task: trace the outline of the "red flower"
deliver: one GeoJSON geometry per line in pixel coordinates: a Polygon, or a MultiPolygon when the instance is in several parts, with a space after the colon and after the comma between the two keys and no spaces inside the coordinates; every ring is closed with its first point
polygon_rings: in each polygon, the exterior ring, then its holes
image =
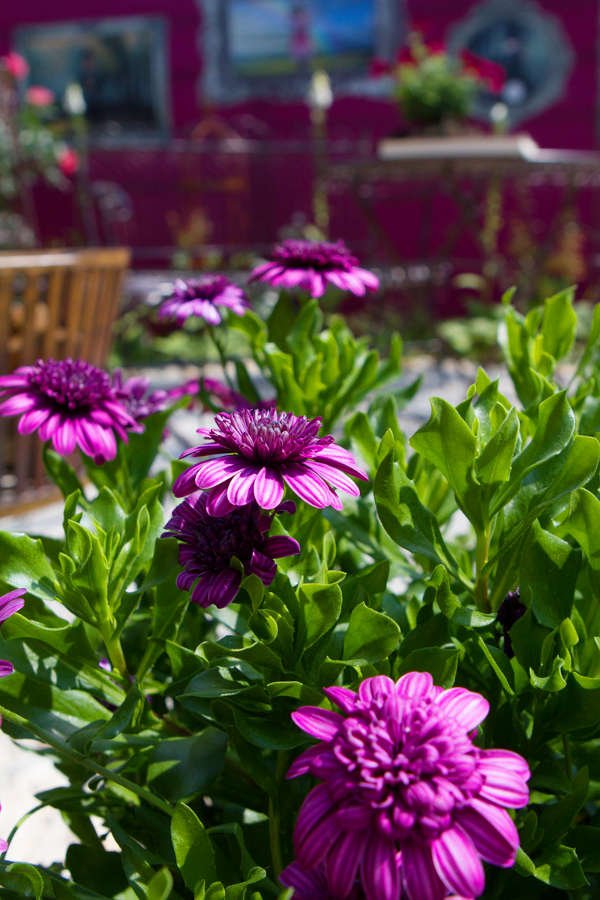
{"type": "Polygon", "coordinates": [[[60,151],[57,162],[60,169],[63,174],[68,177],[73,175],[79,170],[79,157],[76,151],[69,147],[65,147],[60,151]]]}
{"type": "Polygon", "coordinates": [[[28,64],[24,57],[17,53],[12,51],[0,59],[6,70],[16,80],[22,80],[27,77],[29,70],[28,64]]]}
{"type": "Polygon", "coordinates": [[[26,102],[33,106],[42,107],[49,107],[54,101],[54,93],[49,89],[43,86],[34,85],[28,88],[25,95],[26,102]]]}

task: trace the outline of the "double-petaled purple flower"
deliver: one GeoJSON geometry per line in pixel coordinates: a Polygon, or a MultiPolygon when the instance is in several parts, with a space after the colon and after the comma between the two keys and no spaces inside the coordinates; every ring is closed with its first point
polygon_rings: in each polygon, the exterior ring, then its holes
{"type": "Polygon", "coordinates": [[[178,498],[200,490],[210,490],[207,512],[213,516],[223,515],[235,508],[254,502],[263,509],[275,509],[282,501],[286,485],[307,503],[318,508],[330,506],[339,510],[342,504],[336,488],[358,497],[360,491],[349,476],[367,480],[367,476],[357,465],[351,453],[335,444],[333,436],[317,437],[321,421],[271,409],[252,409],[217,414],[214,428],[199,428],[197,432],[207,438],[207,443],[185,451],[181,457],[200,457],[200,461],[191,466],[176,479],[173,490],[178,498]]]}
{"type": "Polygon", "coordinates": [[[177,387],[168,389],[157,389],[151,390],[149,378],[142,376],[137,376],[124,380],[121,370],[115,370],[112,375],[112,384],[116,396],[129,414],[138,424],[137,431],[143,430],[139,425],[145,419],[151,415],[163,411],[183,397],[190,396],[190,401],[198,394],[200,387],[198,380],[192,379],[177,387]]]}
{"type": "Polygon", "coordinates": [[[314,241],[303,239],[288,239],[275,246],[267,258],[267,262],[260,265],[252,271],[249,281],[262,281],[279,288],[305,290],[312,298],[320,298],[330,285],[343,291],[348,291],[358,296],[364,296],[368,290],[376,290],[379,286],[379,280],[374,274],[363,268],[342,241],[334,242],[314,241]]]}
{"type": "MultiPolygon", "coordinates": [[[[222,608],[234,600],[244,575],[256,574],[266,586],[270,585],[276,574],[275,559],[300,553],[300,544],[290,536],[267,536],[272,522],[272,515],[262,511],[253,503],[219,518],[212,517],[206,512],[207,494],[196,494],[177,506],[167,524],[163,537],[173,537],[180,542],[178,557],[183,569],[177,579],[177,586],[183,590],[192,590],[192,600],[205,608],[212,605],[222,608]]],[[[285,503],[277,511],[293,511],[293,504],[285,503]]]]}
{"type": "Polygon", "coordinates": [[[357,693],[342,687],[327,688],[324,693],[341,709],[340,713],[317,707],[303,707],[291,715],[297,725],[321,742],[301,753],[287,774],[291,778],[310,773],[321,781],[307,796],[298,815],[294,835],[296,859],[280,876],[283,883],[295,889],[295,897],[304,900],[320,897],[315,888],[324,880],[330,893],[321,895],[348,899],[357,891],[368,900],[440,900],[450,895],[474,899],[483,893],[485,882],[482,860],[503,867],[513,866],[519,843],[517,829],[505,808],[520,808],[529,803],[527,761],[512,751],[479,749],[473,742],[474,731],[490,710],[483,696],[458,687],[447,690],[435,686],[429,673],[411,672],[395,682],[384,675],[363,680],[357,693]]]}
{"type": "Polygon", "coordinates": [[[250,304],[243,290],[222,275],[206,275],[196,278],[178,279],[174,282],[172,294],[162,304],[159,309],[159,317],[176,321],[181,326],[189,318],[201,318],[211,325],[219,325],[222,320],[221,309],[227,308],[237,315],[243,315],[250,304]]]}
{"type": "Polygon", "coordinates": [[[56,453],[69,456],[78,445],[82,452],[100,462],[113,459],[117,451],[116,435],[123,440],[127,441],[127,430],[135,429],[136,423],[116,396],[107,373],[81,360],[39,360],[35,365],[20,367],[11,374],[0,377],[0,415],[21,417],[17,428],[22,435],[37,431],[43,441],[51,440],[56,453]]]}

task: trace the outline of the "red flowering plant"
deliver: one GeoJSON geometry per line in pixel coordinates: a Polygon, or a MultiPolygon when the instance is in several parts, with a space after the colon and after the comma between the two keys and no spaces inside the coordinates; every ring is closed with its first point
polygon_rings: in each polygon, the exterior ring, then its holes
{"type": "Polygon", "coordinates": [[[23,83],[29,72],[27,62],[19,54],[12,52],[0,58],[0,203],[9,206],[39,178],[61,188],[65,188],[79,166],[76,152],[65,143],[57,132],[56,123],[56,99],[52,91],[42,85],[34,85],[24,88],[23,83]]]}
{"type": "Polygon", "coordinates": [[[431,414],[409,438],[402,429],[397,411],[416,389],[388,384],[402,366],[398,337],[386,359],[354,337],[340,316],[324,320],[319,300],[326,280],[363,293],[375,283],[345,247],[301,245],[274,253],[260,273],[272,287],[298,291],[296,307],[275,303],[263,319],[240,287],[223,279],[179,284],[164,309],[193,343],[207,327],[218,333],[226,374],[166,390],[74,360],[44,360],[0,376],[0,415],[16,418],[19,432],[40,438],[47,470],[64,495],[61,537],[0,531],[0,712],[3,730],[14,740],[36,737],[35,749],[56,762],[64,784],[37,793],[37,806],[58,809],[74,835],[65,853],[50,866],[11,861],[15,828],[0,829],[0,896],[57,900],[291,900],[436,900],[594,898],[600,892],[596,849],[600,838],[600,621],[599,610],[600,306],[571,362],[567,386],[559,365],[573,350],[578,323],[571,291],[555,296],[523,317],[506,302],[501,337],[512,401],[481,368],[458,405],[432,397],[431,414]],[[210,415],[187,407],[197,390],[212,396],[210,415]],[[85,459],[86,484],[70,464],[73,453],[85,459]]]}
{"type": "Polygon", "coordinates": [[[394,64],[374,59],[370,71],[376,77],[390,73],[394,80],[394,94],[406,123],[423,128],[442,128],[462,123],[469,117],[477,91],[484,89],[497,94],[504,84],[504,71],[500,66],[465,50],[458,56],[452,55],[442,43],[426,43],[419,32],[414,31],[409,34],[408,45],[401,49],[394,64]]]}

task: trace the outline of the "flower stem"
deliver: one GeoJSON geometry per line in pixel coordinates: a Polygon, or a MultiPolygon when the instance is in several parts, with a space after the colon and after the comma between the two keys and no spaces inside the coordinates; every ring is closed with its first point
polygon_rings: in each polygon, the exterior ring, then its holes
{"type": "Polygon", "coordinates": [[[108,629],[103,629],[103,639],[109,659],[112,665],[126,681],[129,679],[128,669],[119,636],[108,632],[108,629]]]}
{"type": "Polygon", "coordinates": [[[208,332],[213,343],[217,351],[223,374],[229,388],[235,392],[236,388],[228,372],[227,367],[228,359],[223,345],[219,337],[215,328],[209,327],[208,332]]]}
{"type": "Polygon", "coordinates": [[[268,811],[269,819],[269,834],[271,857],[274,875],[278,878],[283,868],[283,863],[281,847],[281,822],[280,789],[287,767],[288,755],[287,751],[278,751],[277,756],[274,790],[269,794],[269,807],[268,811]]]}
{"type": "Polygon", "coordinates": [[[36,725],[8,708],[0,706],[0,715],[8,721],[27,730],[37,739],[51,747],[62,756],[85,769],[127,789],[136,795],[142,800],[158,809],[170,817],[174,814],[174,809],[169,803],[156,796],[152,792],[114,771],[96,762],[88,756],[79,753],[47,733],[36,725]]]}
{"type": "Polygon", "coordinates": [[[488,576],[483,571],[488,560],[490,543],[490,529],[488,524],[482,531],[477,533],[476,554],[476,570],[475,601],[477,606],[481,611],[490,612],[490,605],[488,593],[488,576]]]}

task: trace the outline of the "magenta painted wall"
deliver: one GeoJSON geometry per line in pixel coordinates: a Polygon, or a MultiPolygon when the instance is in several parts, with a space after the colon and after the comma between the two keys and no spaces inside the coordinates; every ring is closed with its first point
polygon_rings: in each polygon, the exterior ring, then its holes
{"type": "MultiPolygon", "coordinates": [[[[299,210],[309,217],[313,162],[308,155],[247,162],[243,175],[247,185],[237,198],[206,195],[207,172],[189,163],[183,171],[174,164],[167,147],[150,152],[93,150],[90,168],[92,179],[112,180],[122,185],[131,198],[135,215],[131,226],[122,236],[137,248],[166,247],[172,240],[165,219],[168,212],[184,215],[195,208],[195,191],[202,189],[202,204],[208,208],[213,224],[212,241],[259,246],[275,239],[278,229],[299,210]]],[[[12,29],[24,24],[138,15],[162,16],[168,21],[169,87],[173,137],[186,137],[206,113],[199,92],[201,70],[200,37],[202,25],[197,0],[43,0],[19,0],[15,3],[0,3],[0,54],[10,48],[12,29]]],[[[600,0],[539,0],[537,5],[560,20],[574,50],[574,65],[563,97],[547,110],[521,124],[520,129],[530,132],[542,146],[593,150],[599,143],[596,126],[598,98],[598,21],[600,0]]],[[[365,138],[373,142],[394,131],[402,124],[395,106],[391,101],[339,97],[329,112],[329,134],[332,139],[365,138]]],[[[249,114],[272,139],[307,138],[311,128],[306,104],[253,101],[213,111],[241,131],[249,114]]],[[[424,27],[430,40],[445,40],[450,27],[479,3],[475,0],[406,0],[408,21],[424,27]]],[[[366,247],[367,228],[352,198],[340,196],[332,200],[332,237],[342,237],[359,246],[366,247]]],[[[64,240],[74,215],[66,197],[52,199],[47,193],[41,204],[41,233],[46,240],[64,240]]],[[[417,258],[414,229],[404,226],[395,205],[382,203],[378,213],[390,222],[396,221],[399,253],[417,258]]],[[[435,215],[453,215],[442,201],[435,215]]],[[[412,200],[406,196],[403,211],[410,210],[412,200]]]]}

